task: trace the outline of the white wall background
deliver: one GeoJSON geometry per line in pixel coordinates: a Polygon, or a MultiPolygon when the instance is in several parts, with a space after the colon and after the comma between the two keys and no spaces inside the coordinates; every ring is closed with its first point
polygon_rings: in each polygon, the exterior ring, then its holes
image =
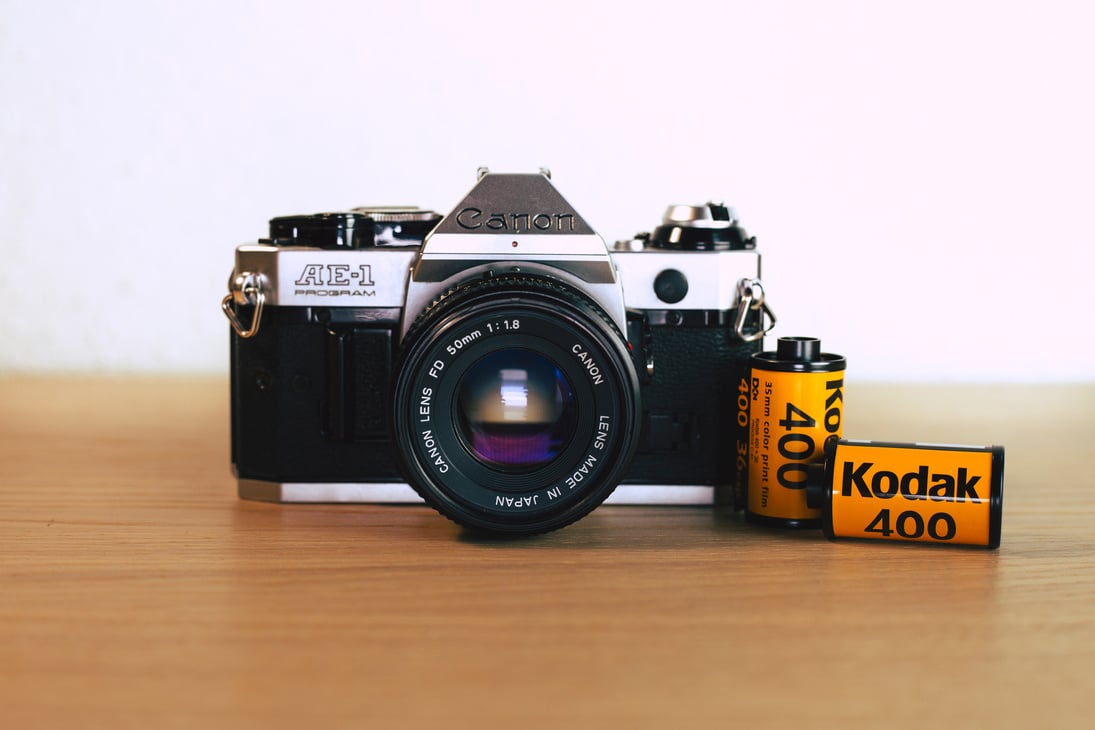
{"type": "Polygon", "coordinates": [[[811,334],[849,358],[849,375],[863,380],[1095,380],[1095,331],[1088,294],[1095,265],[1092,202],[1095,197],[1095,11],[1084,2],[717,2],[513,2],[200,2],[0,0],[0,371],[223,372],[227,366],[227,325],[218,309],[236,245],[262,236],[270,216],[370,204],[411,202],[446,212],[471,187],[477,165],[520,172],[550,166],[559,189],[609,241],[655,226],[666,204],[722,198],[733,204],[765,254],[764,279],[783,334],[811,334]]]}

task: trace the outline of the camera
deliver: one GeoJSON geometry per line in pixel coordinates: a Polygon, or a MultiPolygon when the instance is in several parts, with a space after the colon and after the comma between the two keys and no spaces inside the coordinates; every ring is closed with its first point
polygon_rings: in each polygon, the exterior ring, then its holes
{"type": "Polygon", "coordinates": [[[231,455],[241,498],[286,502],[425,502],[461,525],[498,534],[535,534],[568,525],[607,500],[616,503],[728,503],[744,481],[746,363],[774,322],[760,283],[760,254],[729,208],[720,204],[670,206],[660,226],[610,247],[560,194],[546,169],[534,174],[497,174],[482,168],[475,185],[447,216],[414,207],[369,207],[334,213],[277,217],[270,221],[268,238],[238,247],[223,310],[231,322],[231,455]]]}

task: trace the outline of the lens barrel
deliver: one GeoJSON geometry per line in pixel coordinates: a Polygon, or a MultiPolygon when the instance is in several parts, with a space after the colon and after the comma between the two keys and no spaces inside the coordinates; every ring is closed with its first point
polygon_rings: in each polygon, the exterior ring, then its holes
{"type": "Polygon", "coordinates": [[[426,502],[457,523],[481,530],[516,535],[534,534],[560,528],[587,514],[612,493],[628,464],[639,437],[639,384],[624,338],[604,312],[584,294],[556,280],[518,274],[473,280],[445,293],[419,316],[405,338],[393,395],[394,434],[406,478],[426,502]]]}

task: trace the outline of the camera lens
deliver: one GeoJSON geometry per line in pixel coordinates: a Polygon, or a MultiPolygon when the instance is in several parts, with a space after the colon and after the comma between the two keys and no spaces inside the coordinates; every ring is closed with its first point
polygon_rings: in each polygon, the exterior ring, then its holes
{"type": "Polygon", "coordinates": [[[472,455],[488,466],[519,471],[541,467],[557,457],[573,437],[577,423],[577,407],[572,386],[556,363],[530,350],[507,348],[487,355],[471,366],[465,373],[457,390],[457,420],[459,434],[472,455]]]}
{"type": "Polygon", "coordinates": [[[518,274],[471,281],[444,293],[417,318],[404,339],[393,395],[393,432],[406,479],[427,502],[459,524],[499,533],[532,534],[559,528],[587,514],[612,492],[628,465],[639,434],[638,381],[625,340],[601,307],[581,292],[556,280],[518,274]]]}

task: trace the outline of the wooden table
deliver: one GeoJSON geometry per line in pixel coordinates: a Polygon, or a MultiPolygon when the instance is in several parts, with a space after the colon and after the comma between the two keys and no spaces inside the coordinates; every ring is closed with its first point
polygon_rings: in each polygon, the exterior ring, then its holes
{"type": "Polygon", "coordinates": [[[605,507],[559,533],[514,543],[473,538],[423,506],[280,505],[238,501],[228,465],[227,383],[221,380],[36,378],[0,377],[0,727],[384,727],[407,726],[692,728],[697,727],[1092,727],[1095,710],[1095,481],[1089,464],[1095,432],[1095,386],[997,387],[851,385],[846,390],[847,437],[987,444],[1007,446],[1003,539],[999,551],[826,541],[818,534],[764,530],[698,507],[605,507]]]}

